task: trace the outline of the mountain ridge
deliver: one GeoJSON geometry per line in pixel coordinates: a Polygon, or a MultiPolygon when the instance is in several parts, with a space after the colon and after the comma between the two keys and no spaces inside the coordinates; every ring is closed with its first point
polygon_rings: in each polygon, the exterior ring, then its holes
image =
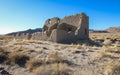
{"type": "MultiPolygon", "coordinates": [[[[104,30],[101,30],[89,29],[89,32],[92,33],[97,33],[95,32],[100,33],[109,33],[110,32],[111,33],[120,32],[120,27],[110,27],[104,30]]],[[[26,33],[31,34],[38,32],[42,32],[42,28],[37,28],[35,29],[30,29],[22,31],[14,32],[6,34],[7,35],[16,35],[18,33],[22,34],[23,33],[28,34],[26,33]]]]}
{"type": "Polygon", "coordinates": [[[36,32],[42,32],[42,28],[37,28],[35,29],[29,29],[27,30],[14,32],[6,34],[7,35],[15,35],[19,33],[20,34],[24,33],[25,34],[32,34],[36,32]]]}
{"type": "Polygon", "coordinates": [[[110,27],[107,29],[105,29],[109,32],[115,33],[120,32],[120,26],[118,27],[110,27]]]}

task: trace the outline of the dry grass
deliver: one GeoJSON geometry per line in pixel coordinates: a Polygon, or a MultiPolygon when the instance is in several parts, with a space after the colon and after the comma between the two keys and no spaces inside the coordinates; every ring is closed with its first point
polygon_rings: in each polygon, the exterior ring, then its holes
{"type": "Polygon", "coordinates": [[[0,40],[4,40],[13,39],[13,36],[0,36],[0,40]]]}
{"type": "Polygon", "coordinates": [[[103,45],[100,49],[100,52],[96,54],[96,58],[94,62],[98,65],[100,66],[98,67],[104,68],[103,72],[104,70],[104,75],[120,75],[120,62],[119,64],[120,60],[120,37],[119,33],[113,33],[115,34],[111,33],[92,33],[91,35],[90,33],[90,38],[95,41],[102,41],[100,43],[104,44],[103,45]]]}
{"type": "Polygon", "coordinates": [[[106,39],[103,43],[104,45],[108,46],[112,44],[112,41],[110,39],[106,39]]]}
{"type": "Polygon", "coordinates": [[[13,52],[18,52],[23,51],[22,46],[16,46],[18,47],[14,46],[13,47],[12,53],[13,52]]]}
{"type": "Polygon", "coordinates": [[[112,62],[112,60],[116,60],[117,61],[120,57],[119,52],[120,54],[120,48],[119,47],[115,47],[109,46],[110,47],[106,46],[104,46],[101,48],[101,52],[97,53],[96,56],[97,60],[100,61],[103,59],[106,59],[107,57],[107,61],[109,58],[112,62]]]}
{"type": "Polygon", "coordinates": [[[114,42],[118,42],[119,44],[120,40],[120,34],[119,36],[120,33],[90,33],[90,39],[92,39],[94,41],[98,41],[106,45],[110,45],[116,43],[114,42]]]}
{"type": "Polygon", "coordinates": [[[41,66],[38,68],[34,70],[33,71],[31,74],[32,75],[73,75],[73,72],[74,70],[66,64],[62,63],[57,64],[59,63],[54,63],[56,64],[45,65],[41,66]]]}
{"type": "Polygon", "coordinates": [[[99,67],[103,67],[104,71],[104,75],[120,75],[120,62],[119,64],[120,60],[119,62],[117,61],[118,62],[114,61],[113,62],[109,62],[105,64],[103,64],[99,67]]]}
{"type": "Polygon", "coordinates": [[[28,70],[33,71],[31,70],[35,69],[40,66],[46,63],[45,62],[44,60],[40,60],[39,58],[33,57],[35,58],[30,58],[29,62],[28,60],[26,64],[27,65],[25,65],[28,70]]]}
{"type": "Polygon", "coordinates": [[[120,42],[118,41],[116,41],[114,46],[116,47],[120,47],[120,42]]]}
{"type": "Polygon", "coordinates": [[[90,38],[93,39],[120,39],[120,34],[119,36],[120,33],[90,33],[90,38]]]}
{"type": "Polygon", "coordinates": [[[64,62],[64,57],[60,56],[57,51],[54,50],[52,51],[47,55],[46,60],[45,62],[49,64],[50,63],[57,63],[64,62]]]}
{"type": "Polygon", "coordinates": [[[74,75],[94,75],[92,71],[86,70],[79,70],[75,72],[74,71],[74,75]]]}
{"type": "Polygon", "coordinates": [[[61,50],[63,50],[67,47],[64,45],[60,45],[59,48],[61,50]]]}
{"type": "Polygon", "coordinates": [[[11,42],[9,41],[13,40],[13,36],[0,36],[0,41],[6,43],[11,42]]]}
{"type": "MultiPolygon", "coordinates": [[[[9,48],[1,47],[0,48],[0,63],[1,63],[13,66],[14,65],[19,65],[19,67],[23,67],[31,72],[31,75],[94,75],[92,71],[94,70],[91,70],[85,69],[85,72],[83,67],[83,70],[81,66],[83,64],[86,64],[86,62],[88,62],[87,66],[85,66],[86,69],[89,64],[91,65],[89,66],[100,66],[96,68],[103,68],[104,70],[100,71],[105,73],[105,75],[119,75],[120,73],[120,40],[120,34],[96,33],[94,34],[90,34],[90,38],[91,40],[85,43],[71,44],[70,45],[66,44],[55,44],[50,42],[44,41],[46,42],[41,41],[29,40],[20,40],[12,41],[9,46],[7,43],[5,43],[8,47],[9,48]],[[96,42],[100,44],[101,44],[101,46],[97,46],[96,42]],[[85,63],[84,63],[84,59],[85,59],[85,63]],[[75,66],[78,65],[78,67],[75,66]],[[79,69],[80,66],[80,71],[79,69]],[[81,61],[82,59],[83,61],[81,61]],[[79,62],[80,61],[82,62],[79,62]]],[[[5,44],[0,44],[3,46],[5,44]]]]}
{"type": "Polygon", "coordinates": [[[71,44],[71,46],[70,46],[72,50],[78,49],[82,48],[82,45],[78,44],[71,44]]]}
{"type": "Polygon", "coordinates": [[[4,47],[1,47],[0,45],[0,52],[4,52],[5,51],[4,47]]]}
{"type": "Polygon", "coordinates": [[[14,43],[14,45],[27,45],[30,44],[24,41],[16,41],[18,42],[14,43]]]}
{"type": "Polygon", "coordinates": [[[5,61],[6,59],[7,61],[8,55],[9,51],[8,53],[5,49],[5,47],[0,47],[0,63],[4,63],[5,61]]]}
{"type": "Polygon", "coordinates": [[[27,61],[28,59],[29,61],[29,56],[27,54],[19,53],[15,53],[13,52],[8,55],[8,59],[7,64],[13,65],[17,64],[22,67],[24,67],[27,61]]]}

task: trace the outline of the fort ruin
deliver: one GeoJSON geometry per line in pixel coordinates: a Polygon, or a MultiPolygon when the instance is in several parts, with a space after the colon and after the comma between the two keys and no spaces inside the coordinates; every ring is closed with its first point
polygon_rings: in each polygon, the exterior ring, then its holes
{"type": "Polygon", "coordinates": [[[21,39],[25,39],[30,38],[28,39],[37,40],[43,40],[56,42],[60,43],[67,42],[74,42],[78,40],[85,40],[89,38],[89,17],[84,13],[80,13],[82,14],[71,15],[73,16],[67,16],[62,19],[61,19],[57,17],[51,18],[52,19],[47,19],[42,29],[42,32],[39,32],[31,34],[31,36],[27,34],[27,35],[23,35],[21,34],[20,36],[16,35],[15,37],[19,39],[21,38],[19,37],[23,37],[21,39]],[[25,38],[24,37],[24,36],[27,37],[25,38]]]}

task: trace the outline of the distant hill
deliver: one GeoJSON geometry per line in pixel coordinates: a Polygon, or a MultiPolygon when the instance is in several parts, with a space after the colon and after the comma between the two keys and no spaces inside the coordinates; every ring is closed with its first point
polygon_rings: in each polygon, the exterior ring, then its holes
{"type": "Polygon", "coordinates": [[[89,29],[89,33],[108,33],[108,31],[106,30],[99,30],[89,29]]]}
{"type": "Polygon", "coordinates": [[[120,27],[111,27],[105,30],[109,31],[107,32],[115,33],[120,32],[120,27]]]}
{"type": "MultiPolygon", "coordinates": [[[[111,33],[115,33],[120,32],[120,27],[111,27],[105,30],[99,30],[89,29],[89,32],[92,33],[106,33],[110,32],[111,33]]],[[[23,34],[21,33],[28,34],[26,33],[32,34],[36,32],[42,32],[42,28],[38,28],[34,29],[27,29],[29,30],[15,32],[9,33],[6,35],[16,35],[18,33],[23,34]]]]}
{"type": "Polygon", "coordinates": [[[42,28],[37,28],[35,29],[30,29],[23,31],[14,32],[6,34],[7,35],[16,35],[17,33],[22,34],[22,33],[27,34],[27,33],[32,34],[36,32],[41,32],[42,30],[42,28]]]}
{"type": "Polygon", "coordinates": [[[0,36],[3,36],[5,34],[0,34],[0,36]]]}
{"type": "Polygon", "coordinates": [[[120,32],[120,27],[111,27],[109,28],[105,29],[107,30],[99,30],[89,29],[89,32],[92,33],[116,33],[120,32]]]}

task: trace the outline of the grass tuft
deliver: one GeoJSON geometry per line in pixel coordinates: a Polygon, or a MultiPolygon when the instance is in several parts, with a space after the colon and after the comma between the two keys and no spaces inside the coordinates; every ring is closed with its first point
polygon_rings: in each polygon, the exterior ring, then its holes
{"type": "Polygon", "coordinates": [[[54,63],[56,64],[52,64],[40,66],[40,67],[34,70],[33,71],[31,74],[32,75],[74,75],[72,74],[74,70],[66,64],[62,63],[57,64],[59,63],[54,63]]]}

